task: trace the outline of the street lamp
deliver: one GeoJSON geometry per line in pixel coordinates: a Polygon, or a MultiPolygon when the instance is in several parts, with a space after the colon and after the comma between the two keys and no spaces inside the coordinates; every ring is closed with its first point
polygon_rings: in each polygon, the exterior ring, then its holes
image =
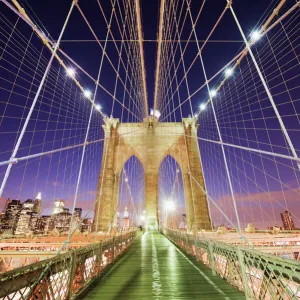
{"type": "Polygon", "coordinates": [[[251,37],[252,42],[256,42],[257,41],[261,38],[261,34],[260,31],[257,30],[253,31],[250,35],[250,39],[251,37]]]}
{"type": "Polygon", "coordinates": [[[202,103],[200,106],[200,110],[202,111],[205,110],[206,106],[206,104],[202,103]]]}
{"type": "Polygon", "coordinates": [[[211,98],[215,97],[217,95],[217,91],[215,90],[211,90],[210,93],[211,98]]]}
{"type": "Polygon", "coordinates": [[[229,68],[225,70],[225,75],[228,77],[232,75],[233,74],[233,70],[229,68]]]}
{"type": "Polygon", "coordinates": [[[101,107],[102,108],[100,104],[96,104],[95,107],[95,108],[97,111],[101,111],[101,107]]]}
{"type": "Polygon", "coordinates": [[[72,77],[72,79],[75,75],[75,73],[76,73],[74,68],[67,68],[66,71],[67,76],[72,77]]]}
{"type": "Polygon", "coordinates": [[[166,211],[174,211],[175,209],[175,205],[174,201],[170,200],[166,200],[168,201],[165,201],[165,207],[166,211]]]}
{"type": "Polygon", "coordinates": [[[90,92],[92,91],[86,90],[85,89],[84,93],[83,93],[86,98],[91,98],[92,93],[90,92]]]}

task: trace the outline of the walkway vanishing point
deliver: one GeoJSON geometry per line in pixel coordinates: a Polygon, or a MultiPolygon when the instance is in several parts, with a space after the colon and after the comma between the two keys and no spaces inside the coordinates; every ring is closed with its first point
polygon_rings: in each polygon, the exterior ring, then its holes
{"type": "Polygon", "coordinates": [[[212,274],[212,270],[185,254],[171,242],[160,233],[152,232],[146,232],[132,244],[122,257],[97,280],[92,283],[83,293],[79,294],[77,299],[103,299],[107,300],[118,299],[203,299],[245,299],[244,294],[231,286],[224,280],[218,276],[212,274]]]}

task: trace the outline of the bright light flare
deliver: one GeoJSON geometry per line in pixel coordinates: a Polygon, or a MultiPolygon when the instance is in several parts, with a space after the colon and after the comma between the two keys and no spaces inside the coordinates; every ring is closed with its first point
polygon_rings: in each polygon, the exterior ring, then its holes
{"type": "Polygon", "coordinates": [[[144,221],[145,219],[145,215],[141,215],[140,218],[140,220],[144,221]]]}
{"type": "Polygon", "coordinates": [[[171,200],[169,200],[165,202],[165,208],[168,212],[169,211],[175,210],[175,203],[171,200]]]}
{"type": "Polygon", "coordinates": [[[91,91],[87,90],[85,90],[84,93],[83,93],[86,98],[91,98],[92,94],[91,91]]]}
{"type": "Polygon", "coordinates": [[[202,111],[205,110],[206,106],[206,104],[202,103],[200,106],[200,110],[202,111]]]}
{"type": "Polygon", "coordinates": [[[95,107],[95,108],[97,111],[101,111],[102,108],[100,104],[96,104],[95,107]]]}
{"type": "Polygon", "coordinates": [[[157,119],[159,119],[161,115],[160,111],[152,109],[150,109],[150,116],[153,116],[157,119]]]}
{"type": "Polygon", "coordinates": [[[233,74],[233,70],[229,68],[230,69],[226,69],[225,74],[227,77],[231,76],[233,74]]]}
{"type": "Polygon", "coordinates": [[[67,76],[72,77],[72,79],[75,75],[75,73],[76,73],[74,68],[67,68],[66,72],[67,76]]]}
{"type": "Polygon", "coordinates": [[[210,95],[212,98],[216,96],[217,94],[216,90],[211,90],[210,93],[210,95]]]}
{"type": "Polygon", "coordinates": [[[261,37],[261,35],[260,31],[256,30],[254,31],[250,34],[251,41],[252,40],[254,42],[258,41],[261,37]]]}

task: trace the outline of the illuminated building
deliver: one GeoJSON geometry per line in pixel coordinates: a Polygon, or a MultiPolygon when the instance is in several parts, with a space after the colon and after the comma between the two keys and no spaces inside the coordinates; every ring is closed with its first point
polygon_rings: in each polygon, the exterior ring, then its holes
{"type": "Polygon", "coordinates": [[[130,223],[129,214],[126,206],[125,209],[123,218],[122,227],[123,227],[122,230],[124,231],[129,229],[130,227],[130,223]]]}
{"type": "Polygon", "coordinates": [[[9,234],[13,234],[17,225],[18,220],[18,216],[20,211],[22,207],[20,200],[8,200],[6,203],[5,213],[2,224],[1,229],[2,232],[5,233],[9,234]]]}
{"type": "Polygon", "coordinates": [[[120,214],[121,213],[117,212],[116,225],[116,227],[119,231],[120,227],[120,214]]]}
{"type": "Polygon", "coordinates": [[[63,200],[61,199],[56,199],[54,203],[53,209],[53,213],[52,214],[54,215],[60,213],[62,213],[64,210],[64,205],[65,205],[63,200]]]}
{"type": "Polygon", "coordinates": [[[34,233],[37,221],[37,220],[41,211],[41,196],[39,192],[38,198],[36,200],[28,199],[22,204],[22,207],[20,211],[19,211],[16,229],[15,232],[16,235],[22,234],[26,234],[30,232],[34,233]]]}
{"type": "Polygon", "coordinates": [[[182,229],[187,229],[187,227],[186,214],[182,214],[181,217],[179,228],[182,229]]]}
{"type": "Polygon", "coordinates": [[[74,217],[76,217],[81,218],[82,212],[82,208],[75,208],[74,211],[74,217]]]}
{"type": "Polygon", "coordinates": [[[38,218],[36,223],[34,232],[38,234],[47,234],[50,230],[52,223],[53,225],[53,221],[50,216],[45,215],[38,218]]]}
{"type": "Polygon", "coordinates": [[[286,210],[285,212],[280,214],[283,224],[284,231],[285,230],[294,230],[296,229],[295,226],[291,213],[286,210]]]}
{"type": "Polygon", "coordinates": [[[56,228],[59,232],[65,232],[69,231],[70,226],[71,218],[72,215],[68,212],[62,212],[52,215],[53,224],[54,228],[50,228],[52,229],[56,228]]]}
{"type": "Polygon", "coordinates": [[[81,228],[81,232],[91,232],[92,228],[92,223],[93,223],[91,219],[87,218],[83,219],[81,228]]]}

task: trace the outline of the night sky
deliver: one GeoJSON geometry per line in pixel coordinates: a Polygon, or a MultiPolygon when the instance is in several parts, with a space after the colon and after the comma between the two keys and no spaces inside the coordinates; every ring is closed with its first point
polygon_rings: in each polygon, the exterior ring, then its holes
{"type": "MultiPolygon", "coordinates": [[[[293,213],[296,225],[300,225],[299,202],[300,198],[299,173],[296,163],[286,159],[252,153],[227,146],[225,151],[242,225],[253,222],[260,228],[281,223],[279,213],[287,209],[293,213]]],[[[8,37],[17,21],[16,16],[1,3],[1,28],[0,113],[0,162],[9,159],[11,151],[28,111],[42,73],[50,56],[48,51],[21,19],[17,24],[18,33],[9,41],[8,37]],[[26,51],[26,44],[36,49],[22,59],[21,50],[26,51]],[[14,39],[21,41],[19,46],[14,39]],[[24,69],[24,74],[17,72],[24,69]]],[[[292,156],[249,54],[230,78],[224,85],[215,100],[215,108],[223,138],[223,142],[292,156]]],[[[18,153],[18,157],[83,143],[90,106],[80,91],[55,60],[51,69],[18,153]]],[[[296,11],[253,47],[253,51],[258,61],[298,155],[300,155],[299,120],[300,79],[299,48],[299,12],[296,11]]],[[[50,214],[54,198],[63,198],[68,208],[72,205],[82,149],[75,148],[66,151],[18,163],[13,166],[3,197],[25,200],[41,191],[43,196],[44,214],[50,214]]],[[[208,193],[220,206],[232,221],[236,223],[221,146],[204,140],[219,141],[211,104],[199,116],[199,143],[208,193]]],[[[84,41],[95,39],[75,6],[63,38],[60,48],[93,77],[97,78],[102,52],[96,41],[84,41]]],[[[242,38],[228,9],[210,40],[224,40],[228,42],[209,42],[202,53],[208,78],[212,77],[243,48],[242,38]]],[[[157,43],[159,12],[159,1],[141,1],[145,61],[149,108],[153,108],[157,43]]],[[[22,0],[22,4],[32,18],[53,40],[57,39],[72,1],[22,0]]],[[[103,141],[87,146],[77,206],[83,208],[88,217],[92,217],[98,175],[100,171],[103,141]]],[[[261,26],[278,1],[240,1],[232,3],[247,38],[253,30],[261,26]]],[[[199,111],[199,105],[209,98],[207,89],[203,88],[182,105],[182,113],[178,108],[174,115],[166,103],[170,99],[171,89],[176,89],[176,83],[167,81],[161,92],[161,97],[158,108],[162,111],[162,121],[181,121],[181,116],[186,117],[199,111]]],[[[95,102],[100,104],[104,113],[119,118],[124,122],[138,122],[142,120],[142,103],[135,104],[126,95],[124,102],[125,109],[107,93],[99,88],[95,102]]],[[[209,0],[206,4],[196,29],[199,40],[205,39],[218,19],[227,2],[222,0],[209,0]]],[[[137,182],[134,178],[143,178],[143,170],[138,160],[133,158],[124,165],[138,214],[143,210],[143,181],[137,182]]],[[[80,6],[100,40],[105,40],[107,27],[96,0],[79,0],[80,6]]],[[[167,179],[159,184],[164,196],[160,195],[160,200],[168,194],[178,167],[171,157],[172,164],[165,162],[161,168],[161,178],[167,179]]],[[[188,76],[188,82],[191,94],[205,82],[200,63],[197,59],[188,76]]],[[[114,93],[116,75],[105,57],[100,82],[109,92],[114,93]]],[[[103,139],[102,118],[96,110],[92,117],[89,141],[103,139]]],[[[94,92],[94,82],[76,67],[76,77],[84,87],[94,92]]],[[[196,43],[189,43],[183,59],[188,67],[197,53],[196,43]]],[[[130,204],[130,197],[122,178],[120,191],[121,211],[130,204]]],[[[118,54],[112,41],[107,44],[107,53],[114,65],[118,66],[118,54]]],[[[188,97],[187,88],[182,84],[179,90],[180,96],[173,97],[175,107],[188,97]]],[[[187,39],[191,30],[191,24],[188,20],[183,25],[181,17],[178,26],[183,29],[181,39],[187,39]]],[[[211,208],[215,224],[228,223],[212,205],[211,208]]],[[[203,1],[191,0],[191,10],[194,20],[203,1]]],[[[105,15],[109,19],[111,8],[110,0],[100,1],[105,15]]],[[[180,213],[184,213],[183,193],[178,189],[177,201],[180,213]]],[[[224,78],[223,72],[211,81],[211,87],[216,87],[224,78]]],[[[115,93],[117,99],[123,99],[124,87],[119,83],[115,93]]],[[[296,1],[289,0],[276,19],[289,9],[296,1]]],[[[121,37],[114,19],[111,27],[117,40],[121,37]]],[[[181,64],[177,72],[179,82],[183,78],[184,72],[181,64]]],[[[2,180],[7,166],[0,166],[0,180],[2,180]]],[[[120,77],[125,81],[125,69],[120,66],[120,77]]],[[[166,48],[165,59],[171,57],[170,48],[166,48]]],[[[174,58],[179,62],[180,55],[178,50],[174,58]]],[[[138,86],[134,83],[133,94],[138,91],[138,86]]],[[[125,63],[128,57],[124,51],[122,55],[125,63]]],[[[174,76],[174,67],[170,66],[170,74],[174,76]]],[[[64,59],[67,64],[74,67],[71,61],[64,59]]],[[[124,1],[118,1],[123,9],[124,1]]]]}

